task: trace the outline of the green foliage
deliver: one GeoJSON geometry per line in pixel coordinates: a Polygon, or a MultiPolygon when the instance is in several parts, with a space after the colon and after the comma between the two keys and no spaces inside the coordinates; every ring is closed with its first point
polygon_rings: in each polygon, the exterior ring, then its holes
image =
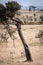
{"type": "Polygon", "coordinates": [[[0,4],[0,21],[3,20],[7,19],[6,18],[5,14],[6,12],[6,7],[5,9],[4,5],[0,4]]]}
{"type": "Polygon", "coordinates": [[[35,10],[36,6],[32,6],[34,5],[30,6],[29,7],[29,11],[34,10],[35,10]]]}
{"type": "Polygon", "coordinates": [[[40,18],[41,19],[40,23],[43,23],[43,15],[41,15],[40,18]]]}
{"type": "Polygon", "coordinates": [[[13,1],[10,2],[10,1],[7,3],[6,4],[7,9],[13,11],[11,12],[19,10],[21,7],[17,2],[13,1]]]}
{"type": "Polygon", "coordinates": [[[42,19],[43,22],[43,15],[39,17],[42,19]]]}
{"type": "MultiPolygon", "coordinates": [[[[14,16],[16,11],[17,11],[22,7],[19,5],[20,4],[14,1],[8,1],[10,2],[6,3],[5,7],[3,4],[0,4],[0,23],[2,23],[7,30],[7,31],[12,39],[14,40],[15,38],[13,34],[15,31],[15,29],[11,28],[9,25],[8,20],[9,18],[14,16]],[[6,27],[5,25],[6,23],[6,27]]],[[[7,34],[3,35],[4,34],[0,35],[0,39],[2,39],[0,41],[6,41],[7,42],[8,37],[7,39],[6,35],[7,34]]]]}
{"type": "Polygon", "coordinates": [[[20,9],[22,7],[19,5],[20,4],[14,1],[10,1],[7,3],[5,3],[5,7],[3,4],[0,4],[0,20],[4,20],[4,21],[8,19],[6,18],[13,17],[14,16],[16,11],[20,9]]]}
{"type": "Polygon", "coordinates": [[[39,30],[39,32],[35,37],[35,38],[39,38],[40,42],[43,43],[43,30],[39,30]]]}
{"type": "Polygon", "coordinates": [[[16,11],[20,9],[21,7],[17,2],[13,1],[8,1],[10,2],[6,3],[7,13],[8,16],[13,17],[14,16],[16,11]]]}

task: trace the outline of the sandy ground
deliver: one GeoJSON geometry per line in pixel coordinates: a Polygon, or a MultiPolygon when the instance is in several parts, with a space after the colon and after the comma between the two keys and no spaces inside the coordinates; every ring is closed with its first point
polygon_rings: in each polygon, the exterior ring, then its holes
{"type": "MultiPolygon", "coordinates": [[[[43,65],[43,46],[41,45],[41,46],[38,46],[36,45],[36,46],[29,46],[30,52],[31,52],[32,59],[33,61],[32,61],[31,62],[29,61],[29,62],[24,62],[27,59],[24,57],[23,58],[14,59],[12,58],[12,59],[6,58],[6,59],[3,59],[4,60],[0,59],[0,65],[43,65]]],[[[40,26],[37,25],[36,26],[34,25],[34,26],[23,26],[22,28],[23,28],[22,31],[23,33],[27,43],[29,43],[32,40],[32,41],[35,41],[35,39],[33,37],[35,36],[36,33],[37,33],[37,31],[39,31],[40,29],[42,29],[43,25],[40,26]],[[29,41],[29,38],[32,39],[29,41]],[[24,34],[25,33],[25,34],[24,34]],[[31,34],[30,34],[31,33],[31,34]]],[[[18,39],[18,41],[16,40],[15,44],[16,43],[16,47],[18,47],[18,44],[21,43],[20,38],[19,38],[18,33],[16,35],[18,39]]],[[[11,49],[13,50],[12,47],[13,47],[13,44],[12,45],[10,44],[11,43],[11,38],[9,44],[8,44],[8,48],[11,47],[11,49]],[[11,46],[10,45],[11,45],[11,46]]],[[[3,47],[0,47],[0,49],[2,49],[2,52],[4,49],[3,47]],[[3,49],[2,48],[3,48],[3,49]]],[[[3,52],[2,55],[5,56],[3,52]]],[[[20,50],[21,51],[19,47],[18,50],[20,50]]],[[[36,39],[36,42],[37,42],[37,39],[36,39]]],[[[6,48],[5,49],[6,50],[6,48]]],[[[18,51],[17,52],[18,53],[18,51]]],[[[1,58],[1,56],[0,57],[1,58]]],[[[29,44],[28,44],[29,45],[29,44]]],[[[5,45],[4,46],[5,46],[5,45]]],[[[20,46],[20,45],[19,45],[20,46]]],[[[8,50],[9,51],[9,50],[8,50]]],[[[1,52],[0,52],[1,53],[1,52]]]]}
{"type": "Polygon", "coordinates": [[[12,59],[8,60],[10,59],[6,60],[4,59],[2,62],[0,59],[0,65],[43,65],[43,46],[30,46],[31,56],[32,54],[32,60],[34,61],[24,62],[24,58],[18,58],[17,62],[15,59],[10,60],[12,59]]]}

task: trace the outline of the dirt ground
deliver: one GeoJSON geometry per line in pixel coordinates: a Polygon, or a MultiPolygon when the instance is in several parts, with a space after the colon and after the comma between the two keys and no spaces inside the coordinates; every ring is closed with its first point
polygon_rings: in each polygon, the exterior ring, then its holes
{"type": "Polygon", "coordinates": [[[12,59],[8,60],[10,59],[6,60],[4,58],[3,62],[1,59],[0,61],[0,65],[43,65],[43,46],[30,46],[31,56],[32,54],[32,59],[33,61],[24,62],[25,60],[24,59],[26,58],[18,58],[17,62],[15,59],[10,60],[12,59]]]}
{"type": "MultiPolygon", "coordinates": [[[[43,44],[42,45],[39,45],[37,44],[37,45],[34,45],[35,43],[30,46],[29,46],[29,49],[30,49],[31,55],[32,56],[32,59],[33,61],[24,62],[27,59],[24,57],[23,58],[14,59],[13,57],[11,60],[10,58],[3,59],[3,58],[1,59],[1,55],[4,56],[4,53],[1,54],[1,52],[0,52],[0,65],[43,65],[43,44]]],[[[24,26],[22,27],[23,28],[22,31],[27,43],[31,42],[36,41],[36,43],[37,43],[37,39],[35,39],[35,35],[37,32],[43,28],[43,25],[39,26],[38,25],[35,26],[35,25],[34,26],[24,26]],[[29,40],[30,39],[30,40],[29,40]]],[[[23,44],[21,43],[19,36],[18,36],[18,33],[16,33],[16,35],[18,40],[15,41],[16,45],[15,45],[18,48],[18,50],[22,51],[20,49],[20,46],[23,44]],[[19,48],[18,48],[18,45],[19,45],[19,48]],[[20,44],[19,44],[20,43],[20,44]],[[21,44],[21,45],[20,44],[21,44]]],[[[9,47],[13,48],[13,44],[10,44],[10,43],[13,43],[11,42],[11,38],[9,44],[7,44],[8,45],[8,52],[10,50],[9,47]]],[[[3,49],[3,46],[2,47],[0,47],[0,51],[1,51],[2,48],[2,52],[5,50],[7,51],[6,49],[3,49]]],[[[5,48],[5,45],[4,45],[4,48],[5,48]]],[[[18,51],[17,52],[18,53],[18,51]]],[[[1,31],[1,30],[0,30],[1,31]]],[[[3,31],[2,31],[3,32],[3,31]]],[[[29,45],[29,44],[28,45],[29,45]]]]}

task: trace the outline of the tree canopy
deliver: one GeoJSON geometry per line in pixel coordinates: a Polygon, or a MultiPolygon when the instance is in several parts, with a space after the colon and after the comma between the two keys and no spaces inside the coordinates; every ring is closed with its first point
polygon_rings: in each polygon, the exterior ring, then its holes
{"type": "Polygon", "coordinates": [[[21,8],[21,5],[18,3],[14,1],[9,1],[7,4],[6,2],[7,14],[10,14],[7,16],[14,16],[15,12],[21,8]]]}
{"type": "Polygon", "coordinates": [[[13,17],[14,16],[16,11],[18,11],[21,7],[21,5],[15,1],[8,1],[8,3],[5,3],[5,7],[4,5],[0,3],[0,19],[3,20],[1,19],[5,20],[7,16],[8,17],[13,17]]]}
{"type": "Polygon", "coordinates": [[[6,10],[6,9],[4,5],[2,4],[0,4],[0,20],[4,20],[6,17],[5,18],[6,10]]]}

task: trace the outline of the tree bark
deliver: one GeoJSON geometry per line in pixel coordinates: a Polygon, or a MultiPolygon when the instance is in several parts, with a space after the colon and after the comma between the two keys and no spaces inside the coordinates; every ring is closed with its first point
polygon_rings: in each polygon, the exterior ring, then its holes
{"type": "MultiPolygon", "coordinates": [[[[17,20],[16,23],[17,23],[16,26],[18,30],[18,33],[23,44],[25,50],[27,61],[31,61],[32,60],[29,48],[28,47],[22,34],[21,27],[21,22],[20,24],[17,20]]],[[[6,22],[5,22],[7,26],[5,26],[5,27],[10,35],[11,37],[11,32],[10,32],[8,23],[6,22]]],[[[4,24],[3,21],[2,24],[4,24]]],[[[13,20],[13,19],[12,18],[12,20],[13,20]]],[[[14,19],[14,21],[15,21],[15,20],[14,19]]]]}
{"type": "Polygon", "coordinates": [[[22,34],[21,28],[19,24],[17,27],[18,31],[18,33],[23,44],[26,56],[27,60],[28,61],[32,61],[32,60],[29,48],[28,47],[22,34]]]}

